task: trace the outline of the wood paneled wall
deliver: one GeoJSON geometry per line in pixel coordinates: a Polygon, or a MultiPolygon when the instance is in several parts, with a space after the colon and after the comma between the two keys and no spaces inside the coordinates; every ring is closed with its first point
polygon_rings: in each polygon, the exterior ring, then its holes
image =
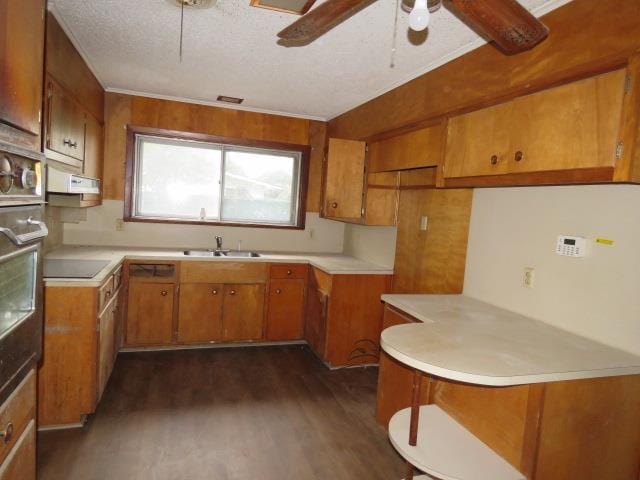
{"type": "Polygon", "coordinates": [[[53,15],[48,11],[47,16],[46,63],[46,72],[56,80],[78,100],[101,124],[104,120],[104,102],[105,96],[103,88],[86,64],[53,15]]]}
{"type": "Polygon", "coordinates": [[[550,29],[549,38],[531,51],[512,56],[506,56],[490,45],[483,46],[374,99],[330,121],[328,136],[351,139],[367,139],[395,129],[414,128],[424,122],[446,114],[489,103],[551,83],[565,81],[572,78],[580,71],[599,69],[608,64],[614,66],[623,62],[634,52],[640,49],[640,2],[636,0],[576,0],[544,16],[543,20],[550,29]]]}
{"type": "Polygon", "coordinates": [[[398,214],[398,224],[393,285],[393,293],[416,293],[449,294],[462,293],[463,288],[472,200],[472,189],[435,189],[435,169],[420,169],[401,172],[398,214]],[[428,217],[428,226],[426,231],[419,230],[422,215],[428,217]]]}
{"type": "Polygon", "coordinates": [[[320,205],[321,172],[326,132],[326,123],[291,117],[266,114],[173,101],[111,93],[107,93],[105,104],[105,154],[104,177],[104,198],[108,199],[123,200],[124,194],[126,139],[126,124],[133,125],[246,139],[261,140],[313,146],[310,160],[307,211],[318,212],[320,205]]]}

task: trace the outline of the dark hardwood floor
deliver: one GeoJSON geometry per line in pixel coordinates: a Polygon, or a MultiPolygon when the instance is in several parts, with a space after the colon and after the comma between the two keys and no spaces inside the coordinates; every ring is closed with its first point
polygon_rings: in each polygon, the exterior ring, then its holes
{"type": "Polygon", "coordinates": [[[377,368],[328,371],[305,346],[287,346],[134,353],[120,354],[113,374],[98,410],[83,429],[43,432],[38,437],[39,480],[312,480],[399,479],[403,477],[404,464],[387,440],[386,431],[375,422],[374,411],[377,368]]]}

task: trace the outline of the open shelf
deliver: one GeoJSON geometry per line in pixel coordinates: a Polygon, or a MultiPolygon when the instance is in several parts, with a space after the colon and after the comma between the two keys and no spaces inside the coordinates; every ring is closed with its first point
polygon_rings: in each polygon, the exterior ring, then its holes
{"type": "Polygon", "coordinates": [[[410,408],[399,411],[392,418],[389,424],[389,435],[391,442],[403,458],[420,470],[441,480],[526,480],[523,475],[496,453],[452,418],[436,405],[420,406],[417,446],[409,446],[410,408]]]}

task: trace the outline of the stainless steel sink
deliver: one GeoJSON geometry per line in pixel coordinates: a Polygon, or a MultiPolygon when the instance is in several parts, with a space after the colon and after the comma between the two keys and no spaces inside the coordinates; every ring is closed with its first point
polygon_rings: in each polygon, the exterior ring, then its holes
{"type": "Polygon", "coordinates": [[[227,257],[253,258],[260,257],[260,254],[250,251],[226,251],[228,252],[223,252],[223,255],[227,257]]]}
{"type": "Polygon", "coordinates": [[[185,256],[207,257],[219,257],[223,255],[223,252],[211,250],[187,250],[183,252],[185,256]]]}

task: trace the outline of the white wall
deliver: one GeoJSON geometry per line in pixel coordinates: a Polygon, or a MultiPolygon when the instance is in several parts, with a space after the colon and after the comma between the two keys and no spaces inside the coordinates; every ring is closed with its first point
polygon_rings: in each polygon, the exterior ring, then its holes
{"type": "Polygon", "coordinates": [[[344,253],[369,262],[393,268],[395,259],[395,250],[397,229],[394,227],[382,227],[364,226],[352,224],[347,224],[345,228],[344,253]]]}
{"type": "Polygon", "coordinates": [[[116,231],[116,220],[123,217],[123,201],[105,200],[102,206],[86,209],[86,220],[78,223],[64,223],[64,243],[72,245],[92,245],[173,248],[210,248],[215,246],[214,235],[224,235],[224,247],[237,248],[237,242],[241,240],[243,249],[270,251],[309,252],[343,252],[344,223],[321,219],[317,213],[307,213],[305,230],[299,230],[183,225],[148,223],[124,223],[124,231],[116,231]]]}
{"type": "Polygon", "coordinates": [[[548,187],[476,189],[474,195],[464,292],[468,295],[548,322],[564,329],[640,354],[640,186],[620,185],[601,186],[548,187]],[[586,236],[589,240],[589,252],[586,258],[559,257],[554,251],[556,239],[559,234],[586,236]],[[534,289],[523,288],[523,270],[526,266],[536,268],[534,289]],[[614,247],[595,244],[594,239],[600,237],[615,240],[614,247]]]}

